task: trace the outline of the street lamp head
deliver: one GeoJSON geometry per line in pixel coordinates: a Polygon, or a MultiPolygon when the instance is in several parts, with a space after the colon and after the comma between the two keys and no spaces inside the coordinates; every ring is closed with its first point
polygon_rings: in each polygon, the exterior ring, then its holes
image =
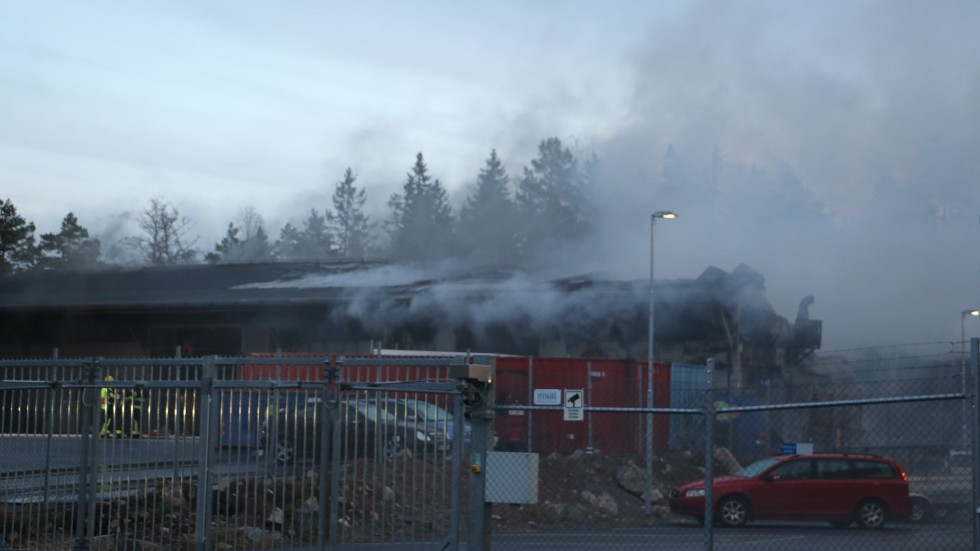
{"type": "Polygon", "coordinates": [[[677,218],[677,214],[671,211],[657,211],[652,214],[652,218],[655,219],[659,218],[666,219],[672,219],[677,218]]]}
{"type": "Polygon", "coordinates": [[[973,316],[980,316],[980,309],[967,309],[962,312],[962,316],[964,317],[968,315],[973,316]]]}

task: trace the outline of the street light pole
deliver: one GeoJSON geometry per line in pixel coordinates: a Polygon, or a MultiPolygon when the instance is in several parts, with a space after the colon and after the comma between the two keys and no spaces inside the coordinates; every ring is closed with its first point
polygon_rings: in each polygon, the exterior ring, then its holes
{"type": "MultiPolygon", "coordinates": [[[[670,211],[658,211],[651,214],[650,233],[650,259],[648,341],[646,407],[651,411],[654,403],[653,396],[654,356],[654,311],[655,307],[654,298],[654,270],[655,248],[655,229],[657,218],[673,219],[678,216],[670,211]]],[[[644,503],[647,513],[652,512],[653,464],[653,413],[649,412],[646,419],[645,457],[646,463],[646,486],[644,494],[644,503]]]]}
{"type": "MultiPolygon", "coordinates": [[[[961,378],[961,391],[964,395],[967,393],[966,372],[966,348],[965,321],[967,316],[980,316],[980,309],[971,309],[963,310],[961,314],[961,368],[960,372],[961,378]]],[[[966,398],[963,397],[961,411],[961,447],[965,448],[968,441],[968,427],[966,415],[966,398]]]]}
{"type": "Polygon", "coordinates": [[[980,309],[966,309],[961,314],[961,354],[965,363],[966,348],[965,325],[965,320],[968,315],[977,317],[980,316],[980,309]]]}

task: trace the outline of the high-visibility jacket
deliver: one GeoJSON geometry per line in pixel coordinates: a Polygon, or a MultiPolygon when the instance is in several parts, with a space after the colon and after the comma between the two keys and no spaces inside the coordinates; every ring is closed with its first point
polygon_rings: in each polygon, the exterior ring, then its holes
{"type": "Polygon", "coordinates": [[[115,403],[116,398],[116,394],[114,389],[106,387],[103,387],[100,392],[100,402],[102,410],[107,410],[113,407],[115,403]]]}

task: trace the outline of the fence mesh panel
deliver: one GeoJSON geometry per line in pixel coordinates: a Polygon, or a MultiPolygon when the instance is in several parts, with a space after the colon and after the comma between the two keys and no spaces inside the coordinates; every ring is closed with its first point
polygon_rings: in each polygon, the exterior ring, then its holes
{"type": "MultiPolygon", "coordinates": [[[[0,545],[16,549],[77,549],[80,535],[92,535],[91,546],[101,548],[244,549],[355,548],[365,545],[405,545],[438,549],[476,548],[473,530],[485,521],[494,548],[527,549],[582,547],[700,549],[973,549],[973,407],[959,363],[927,375],[868,382],[796,382],[707,389],[705,366],[669,366],[653,371],[620,362],[590,362],[576,375],[569,360],[538,361],[536,371],[515,364],[499,374],[520,383],[498,387],[486,455],[471,434],[473,420],[462,414],[473,398],[454,387],[446,365],[420,362],[337,365],[328,358],[180,358],[160,360],[39,360],[0,363],[0,545]],[[704,524],[707,511],[678,508],[676,497],[694,489],[683,485],[713,477],[713,499],[720,505],[737,496],[745,508],[747,525],[704,524]],[[760,478],[748,488],[740,470],[759,461],[811,450],[822,455],[798,470],[805,475],[760,478]],[[878,487],[891,482],[875,458],[893,458],[908,480],[910,509],[865,481],[879,475],[878,487]],[[881,504],[882,527],[859,527],[869,501],[881,504]],[[471,509],[471,484],[485,479],[488,506],[471,509]],[[647,393],[649,372],[654,374],[653,395],[647,393]]],[[[715,507],[709,510],[716,521],[732,511],[715,507]]]]}
{"type": "Polygon", "coordinates": [[[470,441],[457,390],[446,390],[446,366],[435,364],[391,366],[342,370],[326,381],[323,359],[248,359],[109,360],[0,362],[0,549],[78,549],[80,534],[94,548],[245,549],[292,548],[325,543],[333,548],[390,542],[446,543],[464,528],[457,524],[465,472],[460,457],[470,441]],[[443,383],[434,392],[426,391],[434,383],[443,383]],[[400,383],[415,383],[403,391],[400,383]]]}

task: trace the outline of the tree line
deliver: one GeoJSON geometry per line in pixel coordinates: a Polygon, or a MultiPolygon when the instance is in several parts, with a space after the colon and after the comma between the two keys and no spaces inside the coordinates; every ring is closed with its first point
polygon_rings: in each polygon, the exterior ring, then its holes
{"type": "MultiPolygon", "coordinates": [[[[137,233],[110,245],[130,252],[144,264],[157,266],[207,262],[215,264],[272,261],[325,261],[383,257],[416,262],[458,257],[477,262],[519,264],[543,249],[579,238],[588,230],[586,191],[594,182],[595,156],[583,163],[556,137],[541,140],[536,156],[513,182],[496,151],[492,149],[478,175],[475,186],[455,213],[441,180],[432,176],[421,151],[408,171],[401,191],[387,198],[388,216],[379,222],[366,215],[367,191],[358,185],[354,171],[348,167],[333,188],[332,208],[312,208],[303,220],[285,223],[274,240],[268,235],[262,216],[251,207],[243,208],[227,227],[225,234],[209,251],[198,249],[192,222],[163,198],[152,198],[136,219],[137,233]]],[[[36,235],[36,226],[22,217],[9,198],[0,205],[0,276],[21,271],[72,268],[96,268],[106,264],[100,240],[92,237],[71,211],[64,217],[59,232],[36,235]]]]}

